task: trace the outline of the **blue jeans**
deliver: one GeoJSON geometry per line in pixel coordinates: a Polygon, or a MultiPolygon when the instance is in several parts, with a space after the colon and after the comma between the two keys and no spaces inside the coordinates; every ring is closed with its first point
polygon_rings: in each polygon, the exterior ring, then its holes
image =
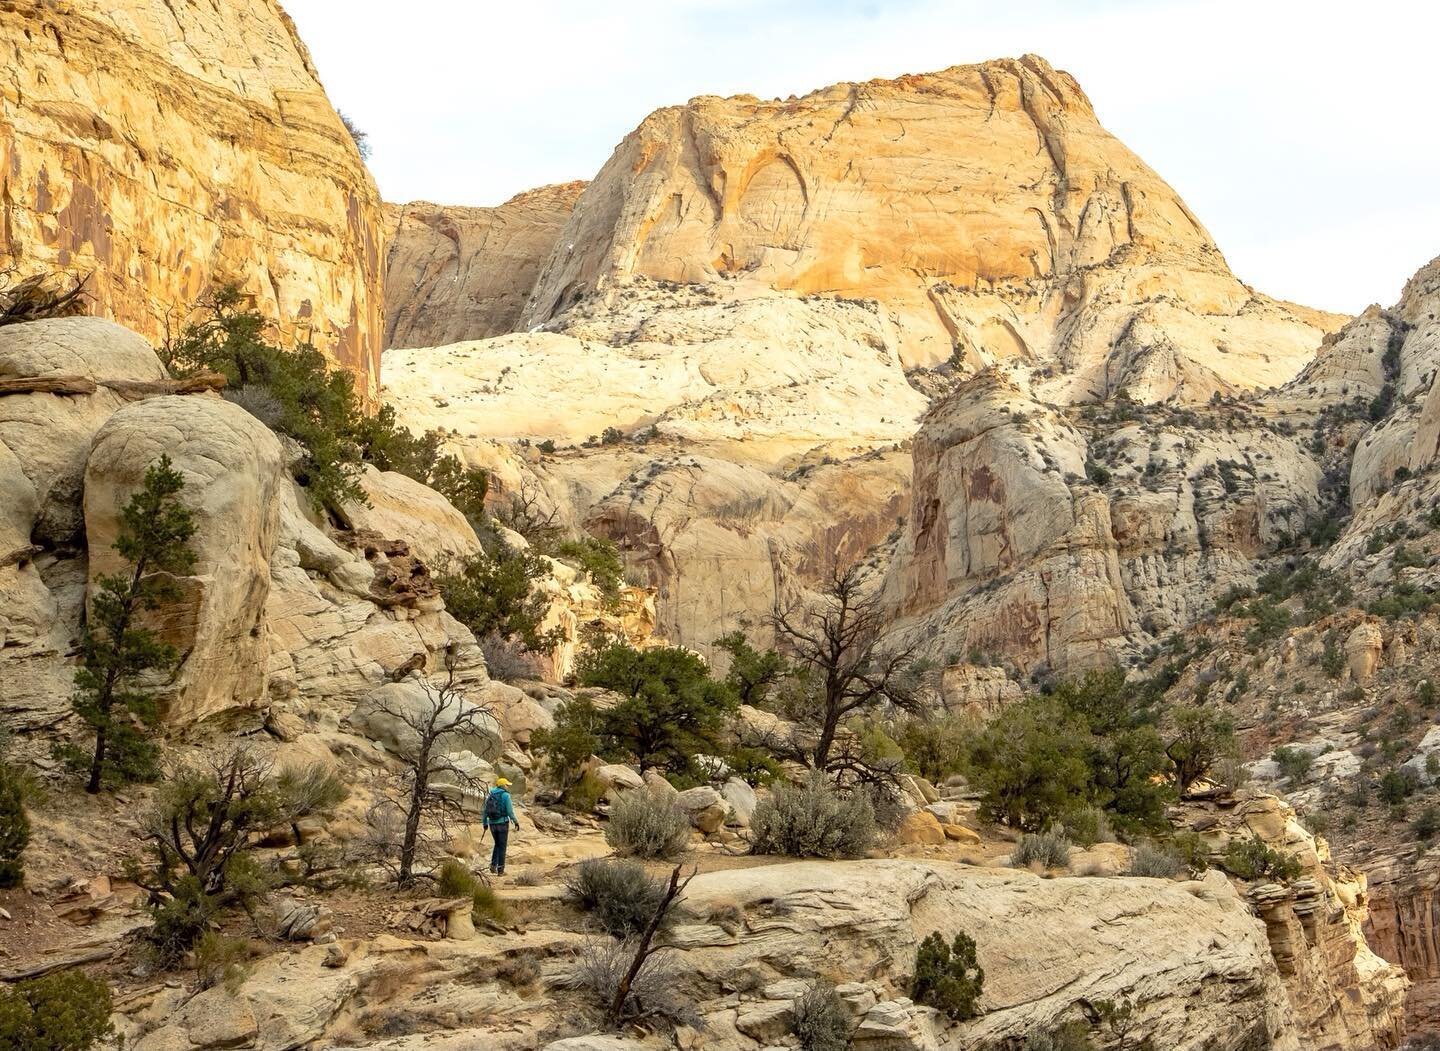
{"type": "Polygon", "coordinates": [[[491,870],[503,874],[505,865],[509,828],[509,824],[506,822],[489,826],[493,842],[492,855],[490,865],[491,870]]]}

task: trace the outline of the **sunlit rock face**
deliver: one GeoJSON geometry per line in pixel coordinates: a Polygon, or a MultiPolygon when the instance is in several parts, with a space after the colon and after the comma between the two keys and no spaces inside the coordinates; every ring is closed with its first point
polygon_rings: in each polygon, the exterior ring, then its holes
{"type": "Polygon", "coordinates": [[[623,142],[579,200],[531,297],[521,327],[547,322],[584,297],[606,292],[635,275],[681,282],[729,281],[747,287],[879,300],[900,322],[902,358],[907,366],[933,364],[957,356],[970,371],[995,361],[1054,367],[1063,373],[1048,384],[1063,401],[1127,390],[1144,401],[1172,396],[1201,401],[1215,391],[1278,384],[1295,375],[1336,318],[1261,297],[1233,276],[1206,230],[1165,182],[1101,126],[1079,84],[1035,55],[890,80],[837,85],[791,100],[704,97],[653,113],[623,142]]]}
{"type": "Polygon", "coordinates": [[[0,25],[0,183],[0,264],[15,264],[23,273],[63,266],[88,275],[92,310],[157,341],[200,295],[222,282],[240,282],[266,316],[278,320],[285,338],[311,339],[330,359],[352,371],[366,394],[374,395],[382,337],[382,221],[379,194],[288,17],[275,0],[247,0],[219,5],[144,0],[33,2],[6,3],[0,25]]]}

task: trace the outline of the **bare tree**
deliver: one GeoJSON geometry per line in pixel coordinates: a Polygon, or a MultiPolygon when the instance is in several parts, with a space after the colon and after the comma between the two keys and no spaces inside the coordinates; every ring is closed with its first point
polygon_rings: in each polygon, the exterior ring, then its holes
{"type": "Polygon", "coordinates": [[[521,482],[519,489],[509,494],[505,502],[496,508],[494,515],[498,522],[522,536],[538,549],[547,549],[563,538],[564,528],[558,521],[558,507],[551,502],[539,484],[533,478],[525,477],[521,482]]]}
{"type": "Polygon", "coordinates": [[[659,954],[670,946],[656,943],[657,934],[666,928],[670,912],[695,874],[694,870],[682,880],[681,866],[676,865],[646,926],[635,938],[618,942],[607,939],[587,942],[582,948],[578,965],[558,982],[561,987],[587,991],[599,1001],[605,1025],[615,1030],[623,1023],[640,1023],[655,1017],[663,1017],[674,1023],[698,1026],[702,1024],[693,1007],[677,989],[677,975],[659,954]]]}
{"type": "Polygon", "coordinates": [[[372,829],[380,829],[384,862],[394,866],[396,882],[403,887],[414,883],[416,860],[428,841],[427,820],[438,824],[442,838],[449,819],[462,815],[464,799],[483,795],[488,786],[456,761],[449,746],[459,739],[488,733],[494,720],[488,709],[466,700],[457,680],[454,646],[446,651],[446,678],[438,684],[417,675],[414,679],[425,696],[425,702],[413,705],[397,695],[372,703],[371,712],[389,717],[408,730],[400,758],[405,768],[397,787],[383,794],[372,817],[372,829]],[[383,831],[386,823],[399,826],[390,833],[383,831]],[[399,821],[390,820],[398,812],[399,821]]]}
{"type": "MultiPolygon", "coordinates": [[[[776,611],[771,619],[780,646],[796,667],[799,687],[791,704],[791,713],[808,731],[805,756],[798,757],[817,770],[833,770],[837,737],[848,718],[892,708],[910,711],[919,709],[914,671],[914,643],[891,650],[881,648],[881,636],[886,620],[876,598],[863,588],[859,566],[834,573],[816,600],[776,611]]],[[[853,766],[856,757],[846,748],[845,763],[853,766]]]]}

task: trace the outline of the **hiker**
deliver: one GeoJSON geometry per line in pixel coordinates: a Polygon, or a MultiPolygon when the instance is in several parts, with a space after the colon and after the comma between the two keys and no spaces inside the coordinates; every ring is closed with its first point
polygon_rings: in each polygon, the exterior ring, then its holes
{"type": "Polygon", "coordinates": [[[483,812],[483,826],[492,833],[493,844],[490,873],[504,876],[509,831],[513,824],[518,830],[518,821],[511,798],[507,790],[512,782],[501,776],[487,796],[483,812]]]}

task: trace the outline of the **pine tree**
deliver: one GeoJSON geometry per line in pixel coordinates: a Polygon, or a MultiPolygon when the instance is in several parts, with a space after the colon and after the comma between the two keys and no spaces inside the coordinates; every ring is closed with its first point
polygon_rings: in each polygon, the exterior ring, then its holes
{"type": "Polygon", "coordinates": [[[154,775],[155,746],[145,736],[159,719],[154,699],[139,681],[144,672],[174,668],[178,651],[139,623],[141,615],[179,597],[176,578],[189,572],[196,558],[187,543],[195,531],[192,513],[177,498],[185,480],[165,455],[146,470],[143,486],[121,511],[121,530],[114,547],[130,565],[126,572],[101,576],[91,604],[81,644],[82,662],[76,674],[75,712],[93,729],[95,737],[86,790],[96,794],[107,777],[127,782],[154,775]]]}

